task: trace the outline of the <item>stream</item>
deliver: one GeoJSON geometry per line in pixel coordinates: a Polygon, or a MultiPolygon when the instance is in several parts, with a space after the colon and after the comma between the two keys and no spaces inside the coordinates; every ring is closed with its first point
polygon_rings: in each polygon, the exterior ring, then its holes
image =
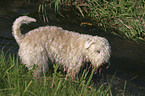
{"type": "MultiPolygon", "coordinates": [[[[83,19],[76,16],[78,14],[74,12],[67,12],[67,11],[60,13],[64,15],[65,16],[57,15],[51,10],[53,9],[50,10],[49,14],[49,23],[46,24],[40,20],[41,15],[36,15],[38,8],[38,4],[37,4],[33,2],[25,2],[28,0],[8,0],[4,0],[0,2],[0,48],[6,51],[10,50],[12,52],[17,53],[18,49],[18,46],[13,37],[12,34],[11,28],[14,20],[18,17],[23,15],[27,15],[27,14],[38,20],[38,22],[34,24],[34,23],[27,25],[23,25],[22,28],[22,32],[25,33],[28,31],[40,26],[47,25],[53,25],[61,27],[64,29],[79,32],[83,34],[97,35],[100,36],[105,37],[109,42],[111,46],[112,53],[111,54],[110,67],[104,71],[103,76],[110,76],[110,79],[115,73],[115,78],[114,78],[112,83],[113,83],[113,88],[117,88],[115,86],[120,86],[121,88],[118,87],[118,89],[119,90],[123,89],[124,82],[127,81],[126,90],[129,92],[134,94],[138,96],[145,96],[145,74],[144,76],[145,70],[145,44],[140,44],[133,41],[124,39],[120,37],[114,35],[107,31],[104,31],[100,28],[96,26],[92,25],[92,26],[88,25],[84,25],[80,26],[81,22],[87,22],[87,19],[83,19]],[[68,17],[67,13],[68,14],[70,15],[68,17]]],[[[116,89],[114,89],[114,90],[118,90],[116,89]]],[[[105,80],[104,83],[106,82],[105,80]]]]}

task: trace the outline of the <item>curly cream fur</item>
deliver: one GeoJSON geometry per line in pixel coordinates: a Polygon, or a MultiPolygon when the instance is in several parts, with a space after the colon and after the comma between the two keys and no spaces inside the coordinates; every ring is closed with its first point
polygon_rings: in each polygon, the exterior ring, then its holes
{"type": "Polygon", "coordinates": [[[32,30],[24,35],[21,34],[20,28],[21,24],[26,23],[32,22],[36,22],[37,21],[33,18],[25,16],[24,16],[17,18],[13,24],[12,31],[13,29],[13,34],[16,40],[19,45],[19,53],[18,53],[24,65],[25,63],[29,70],[32,69],[34,64],[38,65],[38,68],[34,71],[34,75],[38,75],[44,71],[45,72],[47,71],[48,67],[48,60],[49,58],[52,62],[56,62],[64,67],[62,68],[67,69],[68,74],[70,72],[72,76],[79,72],[79,71],[82,65],[83,67],[84,62],[86,62],[90,61],[92,65],[98,67],[105,63],[109,62],[110,54],[111,52],[110,47],[108,42],[105,38],[96,36],[81,34],[75,32],[64,30],[62,28],[54,26],[48,26],[40,27],[36,29],[32,30]]]}

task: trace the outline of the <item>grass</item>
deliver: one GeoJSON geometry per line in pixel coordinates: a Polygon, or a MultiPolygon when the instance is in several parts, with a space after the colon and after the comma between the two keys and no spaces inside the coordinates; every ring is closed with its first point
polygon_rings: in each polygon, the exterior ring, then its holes
{"type": "Polygon", "coordinates": [[[64,75],[59,71],[58,70],[58,66],[56,65],[52,66],[54,67],[54,72],[46,74],[45,74],[41,77],[34,77],[31,75],[31,71],[26,71],[24,67],[19,61],[17,56],[10,54],[6,55],[3,51],[0,54],[0,96],[10,96],[8,95],[15,96],[112,96],[111,85],[111,84],[106,85],[108,86],[104,86],[101,82],[97,84],[97,87],[92,81],[92,77],[95,70],[92,71],[91,75],[88,75],[88,71],[86,70],[83,71],[82,75],[79,75],[81,76],[74,79],[73,79],[66,75],[64,75]]]}
{"type": "MultiPolygon", "coordinates": [[[[69,6],[70,8],[75,7],[83,17],[91,18],[95,23],[96,24],[102,28],[107,31],[111,31],[111,33],[115,33],[115,34],[120,36],[124,38],[128,38],[133,40],[137,42],[139,41],[144,42],[145,40],[145,24],[144,19],[145,11],[144,13],[145,7],[145,1],[143,0],[80,0],[82,1],[77,0],[73,1],[74,0],[50,0],[52,1],[40,3],[42,4],[39,5],[41,6],[45,5],[47,7],[43,8],[39,7],[39,13],[41,8],[41,12],[44,13],[46,13],[42,15],[46,17],[47,12],[46,9],[51,6],[51,7],[54,6],[53,8],[58,12],[61,8],[65,8],[62,6],[69,6]],[[114,30],[115,28],[115,32],[114,30]]],[[[45,18],[44,21],[46,21],[45,18]]]]}
{"type": "Polygon", "coordinates": [[[88,13],[89,17],[93,18],[94,20],[98,22],[99,26],[101,26],[105,28],[103,29],[113,28],[119,31],[125,35],[127,37],[131,39],[136,41],[140,40],[144,40],[145,32],[144,27],[145,21],[144,23],[144,18],[143,18],[145,14],[144,11],[145,7],[144,5],[145,1],[143,0],[112,0],[101,0],[103,1],[95,0],[91,0],[93,1],[89,3],[89,11],[88,13]]]}

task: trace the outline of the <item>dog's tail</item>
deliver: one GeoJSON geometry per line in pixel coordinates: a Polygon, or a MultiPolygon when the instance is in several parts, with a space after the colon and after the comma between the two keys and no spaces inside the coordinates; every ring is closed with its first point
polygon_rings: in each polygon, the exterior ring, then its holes
{"type": "Polygon", "coordinates": [[[12,28],[13,33],[12,31],[12,33],[18,44],[20,43],[21,39],[22,37],[23,39],[23,34],[22,36],[21,31],[20,29],[21,25],[25,23],[26,24],[30,23],[31,22],[36,22],[36,19],[26,16],[22,16],[18,18],[14,21],[12,28]]]}

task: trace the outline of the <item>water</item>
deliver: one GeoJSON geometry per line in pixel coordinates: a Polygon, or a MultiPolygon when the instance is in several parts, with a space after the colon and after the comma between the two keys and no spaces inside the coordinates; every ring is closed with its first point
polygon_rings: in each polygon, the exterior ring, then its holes
{"type": "MultiPolygon", "coordinates": [[[[66,11],[62,11],[62,14],[66,17],[64,18],[63,16],[54,14],[54,13],[51,9],[49,12],[49,23],[47,24],[52,25],[59,26],[65,29],[75,31],[86,34],[97,35],[102,36],[108,39],[110,43],[112,51],[112,56],[110,61],[111,65],[110,68],[104,71],[105,76],[109,76],[112,77],[116,71],[116,77],[113,82],[114,86],[120,86],[124,85],[124,81],[127,80],[127,90],[136,94],[140,93],[142,95],[141,96],[145,95],[145,74],[144,76],[145,70],[145,45],[143,44],[139,44],[135,42],[129,40],[125,40],[114,35],[110,34],[110,32],[101,30],[102,29],[96,26],[90,26],[88,25],[80,26],[81,22],[88,21],[87,19],[83,19],[79,17],[78,17],[77,13],[73,12],[66,11]]],[[[2,48],[6,45],[7,46],[3,49],[5,50],[12,49],[11,52],[17,52],[18,50],[18,46],[15,41],[12,35],[11,27],[13,22],[18,16],[22,15],[26,15],[28,14],[38,19],[38,22],[34,24],[25,25],[22,27],[23,33],[24,33],[35,28],[36,27],[40,26],[45,25],[40,19],[41,18],[38,17],[42,15],[36,15],[36,14],[38,6],[35,2],[28,4],[30,3],[23,1],[25,0],[16,0],[10,1],[12,0],[5,0],[7,1],[2,1],[0,4],[0,48],[2,48]]]]}

